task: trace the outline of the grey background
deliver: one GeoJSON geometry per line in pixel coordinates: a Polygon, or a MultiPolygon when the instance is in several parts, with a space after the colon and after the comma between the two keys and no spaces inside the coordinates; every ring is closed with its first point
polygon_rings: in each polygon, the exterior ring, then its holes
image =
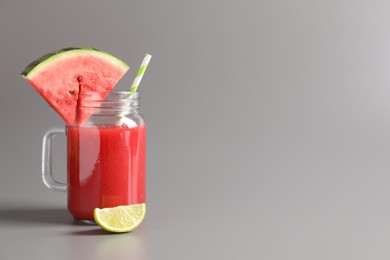
{"type": "MultiPolygon", "coordinates": [[[[377,0],[367,1],[338,0],[184,1],[44,1],[0,0],[0,73],[1,83],[0,106],[0,259],[208,259],[390,259],[390,86],[390,2],[377,0]],[[128,88],[145,52],[152,53],[153,59],[141,86],[142,112],[148,123],[147,216],[141,227],[129,234],[110,235],[93,226],[77,226],[66,211],[66,194],[52,192],[44,187],[40,178],[40,152],[42,135],[49,126],[62,124],[61,120],[19,75],[27,64],[44,53],[61,48],[78,45],[93,46],[114,54],[130,64],[133,69],[117,88],[128,88]]],[[[59,180],[65,176],[65,141],[61,138],[56,141],[54,169],[59,180]]]]}

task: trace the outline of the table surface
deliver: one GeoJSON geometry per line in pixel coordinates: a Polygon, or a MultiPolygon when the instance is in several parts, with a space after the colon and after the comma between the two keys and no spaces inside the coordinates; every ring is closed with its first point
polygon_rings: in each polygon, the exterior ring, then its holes
{"type": "MultiPolygon", "coordinates": [[[[114,1],[90,0],[47,1],[0,0],[0,260],[34,259],[184,259],[345,260],[390,259],[390,73],[389,1],[377,0],[302,0],[290,1],[280,0],[114,1]],[[52,125],[64,125],[61,120],[19,74],[27,64],[47,52],[62,48],[81,45],[102,49],[128,62],[132,69],[115,89],[129,89],[145,51],[151,53],[153,57],[140,87],[141,109],[147,123],[147,214],[144,223],[133,232],[125,234],[109,234],[94,226],[77,225],[66,211],[66,195],[46,189],[40,179],[41,142],[44,131],[52,125]]],[[[66,164],[64,138],[57,138],[54,145],[54,171],[57,179],[65,180],[66,164]]]]}

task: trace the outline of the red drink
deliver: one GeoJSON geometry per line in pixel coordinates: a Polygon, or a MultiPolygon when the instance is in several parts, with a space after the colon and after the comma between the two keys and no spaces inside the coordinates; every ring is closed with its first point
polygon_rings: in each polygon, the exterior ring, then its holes
{"type": "Polygon", "coordinates": [[[112,124],[108,125],[97,125],[89,127],[67,126],[68,160],[68,208],[71,213],[76,219],[85,220],[93,220],[93,214],[94,208],[101,208],[140,203],[145,203],[145,125],[141,124],[131,128],[116,126],[112,124]]]}

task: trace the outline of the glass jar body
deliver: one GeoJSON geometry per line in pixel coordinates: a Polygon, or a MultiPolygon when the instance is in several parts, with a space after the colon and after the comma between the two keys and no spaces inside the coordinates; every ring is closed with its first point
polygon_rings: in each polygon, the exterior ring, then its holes
{"type": "Polygon", "coordinates": [[[88,221],[93,220],[93,212],[95,208],[104,208],[141,203],[145,203],[146,158],[146,131],[145,120],[138,111],[139,105],[138,93],[133,93],[130,99],[124,91],[115,97],[116,93],[110,93],[107,98],[109,102],[85,98],[78,108],[77,114],[81,120],[76,120],[77,124],[66,126],[67,142],[67,175],[68,209],[76,219],[88,221]]]}

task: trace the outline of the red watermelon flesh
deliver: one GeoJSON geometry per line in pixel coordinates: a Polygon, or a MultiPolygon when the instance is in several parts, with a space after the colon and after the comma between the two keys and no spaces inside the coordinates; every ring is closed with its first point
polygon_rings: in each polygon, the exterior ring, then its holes
{"type": "MultiPolygon", "coordinates": [[[[104,99],[107,93],[110,92],[127,71],[129,66],[117,58],[105,52],[91,48],[68,48],[47,54],[30,64],[21,74],[64,120],[66,124],[71,125],[75,123],[76,117],[76,110],[78,105],[79,93],[87,91],[94,93],[102,99],[104,99]]],[[[77,124],[80,125],[87,121],[93,111],[89,110],[77,115],[77,124]]]]}

